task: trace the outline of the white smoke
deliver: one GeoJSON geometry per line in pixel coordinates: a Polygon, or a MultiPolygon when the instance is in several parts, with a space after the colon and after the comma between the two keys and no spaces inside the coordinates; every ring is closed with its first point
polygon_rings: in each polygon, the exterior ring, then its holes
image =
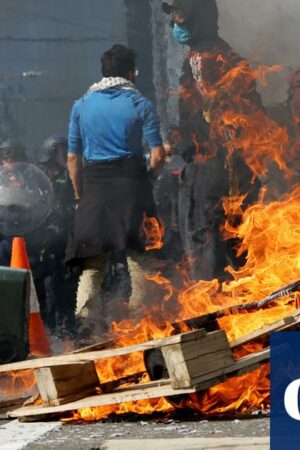
{"type": "Polygon", "coordinates": [[[254,62],[269,65],[280,64],[284,66],[283,72],[268,76],[268,87],[261,90],[264,103],[273,104],[286,100],[288,86],[287,79],[290,73],[300,67],[300,0],[217,0],[219,9],[220,35],[241,55],[254,62]]]}

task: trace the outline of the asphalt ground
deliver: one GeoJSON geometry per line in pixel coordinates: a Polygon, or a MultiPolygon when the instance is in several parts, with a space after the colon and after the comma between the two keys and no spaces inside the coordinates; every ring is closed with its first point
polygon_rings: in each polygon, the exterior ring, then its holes
{"type": "MultiPolygon", "coordinates": [[[[32,450],[40,449],[55,450],[102,450],[106,448],[105,443],[109,441],[114,443],[114,448],[118,448],[118,440],[122,450],[133,449],[130,443],[128,448],[124,443],[131,440],[140,440],[140,448],[143,449],[143,442],[150,439],[155,439],[158,446],[161,440],[192,438],[217,438],[221,440],[225,438],[260,438],[269,436],[269,417],[256,415],[242,419],[240,418],[205,420],[185,420],[184,415],[179,419],[165,419],[161,418],[142,420],[131,416],[106,421],[78,423],[46,422],[32,423],[22,423],[15,421],[0,421],[0,450],[17,450],[21,449],[32,450]]],[[[161,450],[156,445],[151,443],[152,450],[161,450]]]]}

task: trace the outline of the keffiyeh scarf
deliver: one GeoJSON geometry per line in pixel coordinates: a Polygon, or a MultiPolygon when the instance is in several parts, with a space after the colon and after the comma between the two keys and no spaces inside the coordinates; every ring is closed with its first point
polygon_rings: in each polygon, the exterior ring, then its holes
{"type": "Polygon", "coordinates": [[[135,92],[139,92],[133,83],[127,79],[120,77],[103,77],[98,83],[94,83],[88,90],[88,92],[92,92],[101,91],[112,88],[117,88],[135,91],[135,92]]]}

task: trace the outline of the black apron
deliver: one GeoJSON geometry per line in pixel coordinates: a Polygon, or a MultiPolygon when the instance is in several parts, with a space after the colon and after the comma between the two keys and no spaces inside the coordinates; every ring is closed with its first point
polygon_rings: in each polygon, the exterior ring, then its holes
{"type": "Polygon", "coordinates": [[[66,263],[71,266],[80,264],[80,260],[98,255],[104,252],[129,248],[143,251],[145,246],[145,238],[141,227],[144,215],[153,218],[156,214],[152,193],[152,186],[148,175],[144,158],[133,156],[134,157],[101,162],[86,163],[83,172],[83,194],[77,208],[73,227],[66,250],[66,263]]]}

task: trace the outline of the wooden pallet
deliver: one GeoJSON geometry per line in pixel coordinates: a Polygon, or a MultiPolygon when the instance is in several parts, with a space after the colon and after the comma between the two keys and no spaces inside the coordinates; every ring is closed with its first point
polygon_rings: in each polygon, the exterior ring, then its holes
{"type": "MultiPolygon", "coordinates": [[[[199,331],[172,337],[170,345],[167,338],[165,341],[166,345],[159,343],[159,347],[154,347],[155,341],[151,342],[151,348],[160,348],[165,356],[170,378],[145,384],[134,385],[130,387],[116,389],[111,393],[86,397],[83,392],[81,400],[65,403],[63,398],[55,397],[49,402],[51,393],[59,392],[60,386],[54,378],[47,381],[48,386],[45,393],[37,381],[38,387],[45,406],[29,406],[13,411],[10,417],[21,417],[50,414],[51,415],[88,407],[109,405],[132,401],[162,397],[168,397],[193,393],[200,391],[229,378],[257,368],[259,364],[269,358],[269,349],[243,358],[237,361],[233,360],[229,345],[224,353],[224,348],[212,351],[207,347],[209,353],[205,353],[205,340],[201,332],[203,346],[199,344],[199,331]],[[179,344],[174,344],[174,337],[185,340],[179,344]],[[196,344],[199,348],[199,356],[194,358],[196,344]],[[178,345],[177,351],[169,350],[173,345],[178,345]],[[182,359],[188,357],[191,349],[192,359],[182,359]],[[52,391],[54,383],[56,390],[52,391]],[[220,357],[218,362],[218,352],[220,357]]],[[[223,332],[218,332],[222,337],[226,336],[223,332]]],[[[145,343],[146,347],[149,348],[149,343],[145,343]]],[[[134,349],[138,346],[133,346],[130,350],[134,349]]],[[[63,370],[62,366],[51,366],[58,367],[63,370]]],[[[43,379],[43,386],[47,385],[43,379]]]]}
{"type": "Polygon", "coordinates": [[[112,343],[102,343],[82,351],[65,355],[29,360],[0,366],[0,372],[27,369],[34,369],[37,383],[43,405],[30,405],[10,412],[11,417],[22,417],[59,414],[66,412],[83,408],[116,404],[131,401],[188,394],[201,391],[232,377],[254,370],[262,363],[269,359],[270,351],[268,347],[261,351],[235,361],[231,350],[246,343],[267,336],[270,332],[293,328],[300,325],[300,309],[289,316],[277,322],[267,326],[229,344],[226,335],[222,330],[209,333],[201,330],[176,335],[165,338],[127,347],[115,348],[105,348],[112,343]],[[137,352],[144,352],[152,349],[160,349],[168,372],[168,378],[144,384],[136,384],[129,387],[124,387],[112,384],[111,388],[112,392],[96,395],[96,389],[100,384],[93,362],[137,352]]]}

